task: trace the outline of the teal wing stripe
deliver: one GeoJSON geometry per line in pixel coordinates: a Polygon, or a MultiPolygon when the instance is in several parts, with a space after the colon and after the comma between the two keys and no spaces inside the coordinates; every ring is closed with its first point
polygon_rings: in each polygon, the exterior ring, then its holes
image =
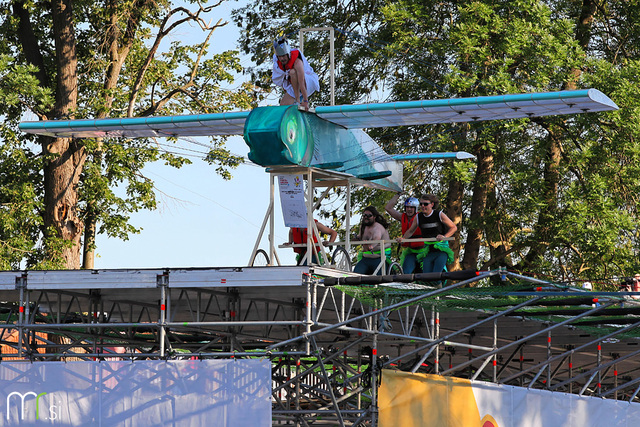
{"type": "Polygon", "coordinates": [[[390,155],[394,160],[399,161],[424,160],[431,160],[454,159],[460,160],[467,159],[475,159],[475,156],[469,153],[462,151],[457,152],[450,152],[428,153],[400,154],[394,154],[390,155]]]}
{"type": "MultiPolygon", "coordinates": [[[[601,92],[595,89],[462,98],[332,106],[318,106],[315,111],[318,117],[347,128],[362,128],[491,120],[500,119],[510,119],[614,110],[618,109],[615,103],[601,92]]],[[[20,129],[29,133],[48,135],[56,137],[156,137],[181,136],[242,135],[245,121],[250,111],[192,115],[113,119],[57,120],[20,123],[20,129]]]]}
{"type": "Polygon", "coordinates": [[[193,115],[165,116],[130,118],[116,118],[73,120],[54,120],[20,123],[19,127],[23,132],[60,137],[74,137],[78,138],[97,137],[152,137],[185,136],[238,135],[242,135],[245,121],[250,111],[219,113],[193,115]]]}
{"type": "Polygon", "coordinates": [[[405,101],[386,103],[325,106],[316,108],[316,114],[321,118],[348,128],[364,128],[454,122],[465,122],[500,119],[510,119],[614,110],[618,109],[617,105],[603,93],[595,89],[476,97],[413,101],[405,101]]]}

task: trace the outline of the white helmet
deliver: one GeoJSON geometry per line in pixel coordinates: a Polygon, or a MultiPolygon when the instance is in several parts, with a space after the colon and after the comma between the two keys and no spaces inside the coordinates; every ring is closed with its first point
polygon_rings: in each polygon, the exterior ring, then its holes
{"type": "Polygon", "coordinates": [[[417,210],[420,204],[418,199],[414,197],[410,197],[408,198],[407,198],[404,204],[404,207],[413,207],[417,210]]]}
{"type": "Polygon", "coordinates": [[[291,51],[291,49],[285,37],[279,37],[279,38],[275,40],[273,44],[274,46],[275,52],[277,56],[289,55],[291,51]]]}

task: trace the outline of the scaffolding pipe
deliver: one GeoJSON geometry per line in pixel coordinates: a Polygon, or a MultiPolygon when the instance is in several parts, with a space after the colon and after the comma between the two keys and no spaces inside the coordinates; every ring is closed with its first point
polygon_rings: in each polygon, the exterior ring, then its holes
{"type": "MultiPolygon", "coordinates": [[[[617,303],[615,302],[611,302],[592,309],[579,315],[561,322],[521,339],[512,342],[498,349],[492,351],[484,355],[462,363],[455,369],[460,369],[470,365],[476,361],[478,361],[489,355],[495,354],[508,348],[519,345],[521,342],[525,342],[533,338],[545,333],[549,330],[552,330],[584,317],[591,315],[617,303]]],[[[454,370],[453,368],[442,373],[444,375],[454,370]]]]}
{"type": "Polygon", "coordinates": [[[354,322],[367,319],[375,315],[377,311],[391,311],[408,304],[412,304],[421,300],[438,295],[442,293],[448,292],[453,289],[463,286],[491,275],[491,273],[483,274],[477,277],[459,282],[459,283],[451,285],[446,288],[437,289],[427,293],[383,308],[378,310],[361,315],[315,331],[311,332],[308,337],[297,337],[274,344],[271,345],[267,348],[277,348],[300,340],[301,339],[320,334],[354,322]]]}

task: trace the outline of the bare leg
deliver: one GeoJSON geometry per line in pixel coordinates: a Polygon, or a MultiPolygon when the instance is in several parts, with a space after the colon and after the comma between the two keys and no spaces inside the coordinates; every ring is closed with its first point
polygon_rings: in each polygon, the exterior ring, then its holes
{"type": "Polygon", "coordinates": [[[289,75],[291,84],[293,88],[294,93],[296,102],[300,102],[300,80],[299,80],[297,72],[295,68],[289,70],[289,75]]]}
{"type": "Polygon", "coordinates": [[[280,101],[280,105],[291,105],[295,104],[295,99],[292,97],[291,97],[286,91],[283,97],[282,97],[280,101]]]}
{"type": "Polygon", "coordinates": [[[301,60],[296,60],[293,68],[290,72],[292,85],[293,85],[296,97],[296,101],[300,102],[302,107],[307,111],[309,110],[308,95],[306,85],[304,66],[301,60]],[[295,83],[293,82],[295,77],[295,83]],[[302,99],[300,99],[300,94],[302,99]]]}

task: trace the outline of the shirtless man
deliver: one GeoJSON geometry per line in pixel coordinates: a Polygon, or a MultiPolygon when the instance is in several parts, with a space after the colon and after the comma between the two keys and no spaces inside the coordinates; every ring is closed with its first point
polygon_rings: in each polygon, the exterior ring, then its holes
{"type": "MultiPolygon", "coordinates": [[[[359,240],[365,241],[370,240],[389,240],[388,224],[375,207],[369,206],[363,211],[360,229],[359,240]]],[[[358,262],[354,268],[354,272],[369,275],[374,274],[380,263],[381,256],[379,242],[374,244],[363,244],[363,249],[361,253],[362,258],[358,262]]],[[[389,265],[388,257],[391,252],[390,246],[385,249],[386,261],[389,265]]],[[[378,269],[378,274],[382,274],[382,269],[378,269]]]]}

